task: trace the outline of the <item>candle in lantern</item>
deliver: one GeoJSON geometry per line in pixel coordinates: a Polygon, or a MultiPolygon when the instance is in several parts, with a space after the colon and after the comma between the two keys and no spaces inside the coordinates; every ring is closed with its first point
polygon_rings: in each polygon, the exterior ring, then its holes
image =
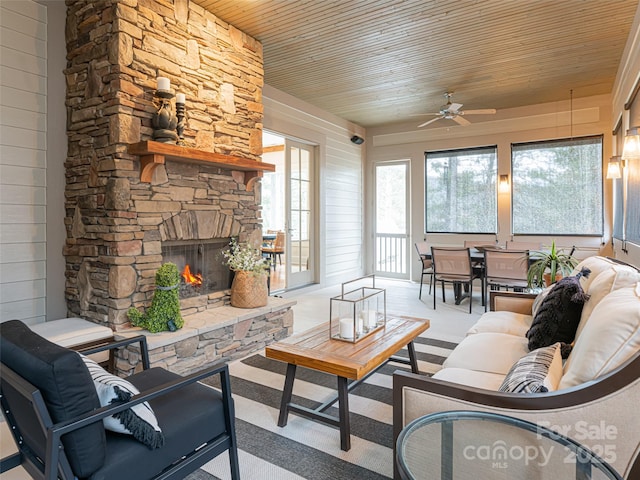
{"type": "MultiPolygon", "coordinates": [[[[340,337],[347,339],[353,339],[354,327],[354,319],[348,317],[346,318],[339,318],[339,329],[340,337]]],[[[362,333],[362,319],[357,319],[356,326],[356,334],[362,333]]]]}
{"type": "Polygon", "coordinates": [[[157,77],[157,90],[165,91],[169,91],[170,89],[170,82],[169,78],[163,77],[157,77]]]}
{"type": "Polygon", "coordinates": [[[339,325],[340,337],[344,338],[353,339],[353,321],[349,318],[340,318],[339,321],[339,325]]]}
{"type": "Polygon", "coordinates": [[[364,321],[364,324],[370,329],[375,328],[377,325],[377,311],[373,310],[363,310],[361,313],[361,317],[364,321]]]}
{"type": "Polygon", "coordinates": [[[184,93],[177,93],[176,96],[176,103],[183,104],[185,103],[186,98],[184,93]]]}

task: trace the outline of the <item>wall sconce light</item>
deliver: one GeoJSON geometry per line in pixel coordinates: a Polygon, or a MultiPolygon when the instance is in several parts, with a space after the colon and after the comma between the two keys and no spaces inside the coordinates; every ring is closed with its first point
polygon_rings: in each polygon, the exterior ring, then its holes
{"type": "Polygon", "coordinates": [[[509,175],[505,174],[503,174],[499,176],[499,192],[502,193],[508,193],[509,191],[509,175]]]}
{"type": "Polygon", "coordinates": [[[620,156],[613,156],[608,163],[606,178],[609,179],[618,179],[622,177],[622,162],[620,156]]]}
{"type": "Polygon", "coordinates": [[[640,160],[640,136],[639,127],[631,127],[626,133],[622,156],[622,160],[640,160]]]}

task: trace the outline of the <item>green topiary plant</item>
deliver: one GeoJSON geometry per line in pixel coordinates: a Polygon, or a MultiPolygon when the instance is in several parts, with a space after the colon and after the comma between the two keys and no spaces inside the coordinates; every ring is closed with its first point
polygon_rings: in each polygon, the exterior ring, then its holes
{"type": "Polygon", "coordinates": [[[173,263],[168,262],[162,265],[158,270],[155,277],[156,283],[156,288],[151,305],[147,310],[145,314],[140,313],[135,307],[131,307],[127,313],[132,325],[142,327],[153,333],[164,331],[174,331],[183,327],[184,323],[180,312],[179,293],[180,275],[177,266],[173,263]]]}

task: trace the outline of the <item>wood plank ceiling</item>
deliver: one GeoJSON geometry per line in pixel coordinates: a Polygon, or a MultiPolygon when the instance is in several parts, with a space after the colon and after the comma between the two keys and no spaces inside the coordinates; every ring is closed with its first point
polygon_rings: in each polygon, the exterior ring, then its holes
{"type": "Polygon", "coordinates": [[[610,93],[639,0],[251,0],[190,0],[263,43],[266,83],[280,90],[365,127],[410,121],[420,123],[430,118],[411,115],[438,111],[444,101],[443,92],[454,91],[453,101],[464,104],[464,109],[507,108],[569,99],[571,90],[574,98],[610,93]]]}

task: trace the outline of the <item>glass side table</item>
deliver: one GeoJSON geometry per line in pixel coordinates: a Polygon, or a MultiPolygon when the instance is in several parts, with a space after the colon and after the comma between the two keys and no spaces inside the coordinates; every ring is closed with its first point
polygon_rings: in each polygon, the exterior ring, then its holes
{"type": "MultiPolygon", "coordinates": [[[[600,457],[574,440],[542,426],[512,417],[490,413],[467,411],[448,411],[424,416],[413,421],[402,430],[397,440],[396,461],[400,477],[404,480],[438,479],[445,480],[545,479],[554,480],[575,479],[579,480],[622,479],[620,475],[600,457]]],[[[603,457],[615,457],[615,446],[602,445],[603,457]]]]}

